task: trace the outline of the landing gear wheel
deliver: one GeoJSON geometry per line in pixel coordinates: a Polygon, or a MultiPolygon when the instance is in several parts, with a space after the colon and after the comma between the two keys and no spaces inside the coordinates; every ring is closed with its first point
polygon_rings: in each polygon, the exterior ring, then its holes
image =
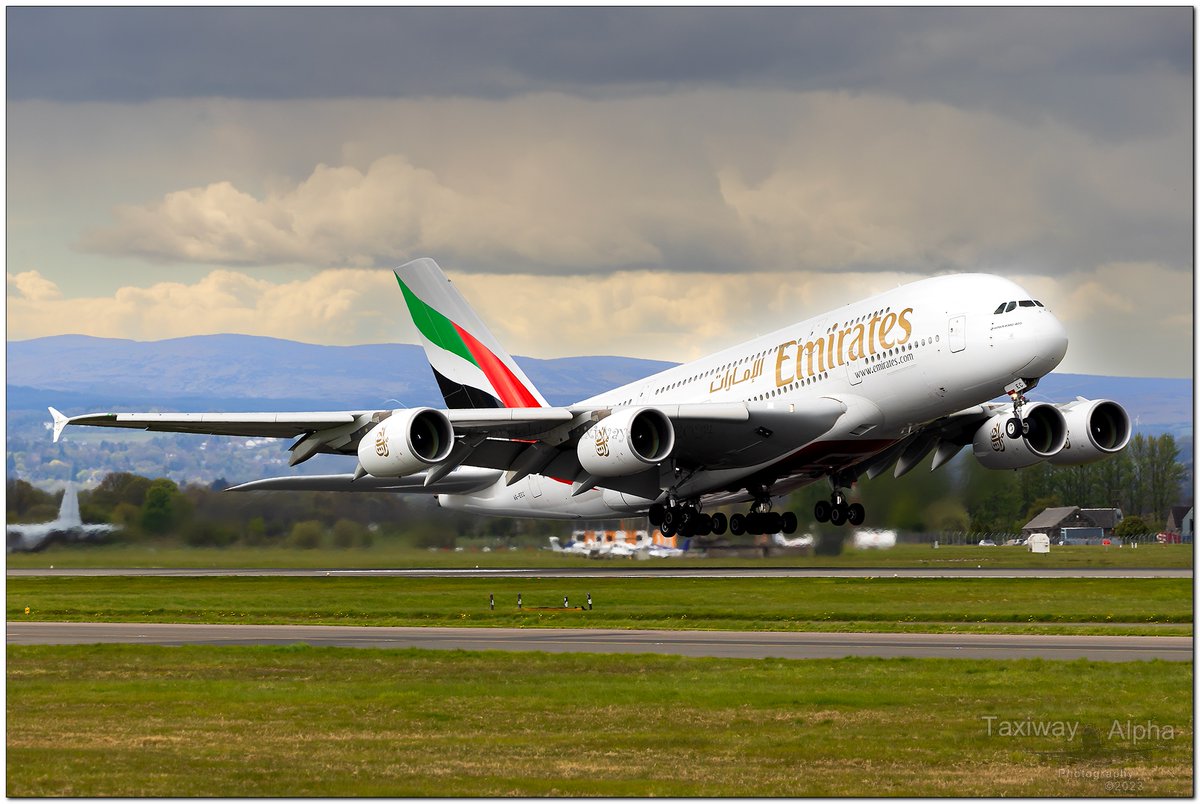
{"type": "Polygon", "coordinates": [[[763,515],[764,525],[763,532],[769,534],[779,533],[783,529],[781,513],[771,512],[763,515]]]}
{"type": "Polygon", "coordinates": [[[692,534],[701,537],[709,535],[712,531],[713,519],[710,515],[704,514],[698,514],[694,519],[692,527],[692,534]]]}
{"type": "Polygon", "coordinates": [[[863,506],[857,502],[848,507],[847,518],[850,525],[857,527],[863,523],[865,519],[865,510],[863,506]]]}
{"type": "Polygon", "coordinates": [[[729,531],[732,535],[739,536],[747,532],[747,524],[745,515],[734,513],[729,519],[729,531]]]}
{"type": "Polygon", "coordinates": [[[836,526],[840,526],[845,523],[848,517],[848,507],[841,505],[831,506],[829,521],[830,523],[836,526]]]}
{"type": "Polygon", "coordinates": [[[831,503],[824,500],[819,500],[814,507],[814,518],[817,522],[822,523],[830,521],[833,507],[831,503]]]}
{"type": "Polygon", "coordinates": [[[665,521],[659,525],[660,532],[664,538],[672,538],[676,533],[676,527],[674,522],[669,523],[665,521]]]}
{"type": "Polygon", "coordinates": [[[724,513],[718,512],[712,515],[712,520],[711,531],[712,535],[720,536],[724,535],[730,524],[728,519],[724,513]]]}
{"type": "Polygon", "coordinates": [[[1007,420],[1005,428],[1006,435],[1011,439],[1017,439],[1022,436],[1026,426],[1019,418],[1014,417],[1007,420]]]}
{"type": "Polygon", "coordinates": [[[788,511],[781,514],[781,526],[783,534],[790,535],[795,533],[798,528],[798,518],[795,513],[788,511]]]}
{"type": "Polygon", "coordinates": [[[650,505],[648,512],[648,518],[651,525],[656,526],[662,524],[666,508],[665,506],[659,503],[650,505]]]}

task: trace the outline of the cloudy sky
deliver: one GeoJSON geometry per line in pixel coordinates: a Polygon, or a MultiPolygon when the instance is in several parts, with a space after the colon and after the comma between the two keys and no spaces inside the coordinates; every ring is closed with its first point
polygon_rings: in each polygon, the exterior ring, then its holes
{"type": "Polygon", "coordinates": [[[605,353],[683,361],[905,281],[951,271],[988,271],[1015,279],[1059,314],[1073,337],[1063,370],[1112,375],[1191,377],[1193,355],[1193,13],[1191,9],[177,9],[7,9],[7,336],[11,340],[65,333],[144,339],[234,331],[329,344],[416,341],[387,268],[417,256],[434,256],[513,353],[539,357],[605,353]]]}

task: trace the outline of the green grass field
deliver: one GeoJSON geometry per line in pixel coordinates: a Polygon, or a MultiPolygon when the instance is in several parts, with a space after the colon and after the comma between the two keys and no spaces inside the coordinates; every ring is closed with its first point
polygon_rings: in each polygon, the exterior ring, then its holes
{"type": "Polygon", "coordinates": [[[652,579],[289,577],[75,577],[40,576],[8,578],[6,609],[8,620],[112,621],[387,625],[554,626],[675,629],[936,631],[986,630],[1016,632],[1186,634],[1192,633],[1192,579],[1118,579],[714,578],[652,579]],[[518,593],[526,607],[559,607],[566,596],[574,607],[593,595],[592,611],[537,612],[516,610],[518,593]],[[489,595],[495,595],[496,611],[488,610],[489,595]]]}
{"type": "MultiPolygon", "coordinates": [[[[592,566],[602,562],[535,549],[454,552],[420,550],[393,543],[382,543],[368,549],[342,550],[312,550],[234,547],[219,549],[160,547],[149,545],[83,545],[55,546],[42,553],[9,555],[6,566],[13,568],[161,567],[166,568],[392,568],[423,567],[538,568],[592,566]]],[[[1026,567],[1063,568],[1189,568],[1193,566],[1193,545],[1142,545],[1138,549],[1094,546],[1053,547],[1049,555],[1035,555],[1019,547],[946,546],[935,550],[929,545],[902,544],[890,550],[847,550],[839,557],[795,556],[752,559],[691,557],[645,561],[613,560],[602,563],[630,563],[636,566],[790,566],[809,567],[1021,568],[1026,567]]]]}
{"type": "Polygon", "coordinates": [[[785,661],[694,659],[676,657],[474,653],[309,648],[170,648],[139,646],[8,647],[7,652],[7,795],[15,797],[250,796],[517,796],[589,794],[607,796],[1191,796],[1193,789],[1192,667],[1188,664],[878,659],[785,661]],[[1075,725],[1074,737],[1000,734],[1001,721],[1075,725]],[[1113,729],[1113,722],[1156,726],[1153,738],[1113,729]]]}

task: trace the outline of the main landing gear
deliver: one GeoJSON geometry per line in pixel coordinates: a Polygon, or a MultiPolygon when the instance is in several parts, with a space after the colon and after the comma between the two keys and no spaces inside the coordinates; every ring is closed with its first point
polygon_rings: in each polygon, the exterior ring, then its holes
{"type": "Polygon", "coordinates": [[[822,500],[817,502],[814,507],[814,517],[817,522],[826,522],[838,526],[848,523],[853,526],[860,526],[865,521],[865,508],[859,503],[848,504],[846,496],[842,490],[837,489],[832,493],[829,501],[822,500]]]}
{"type": "Polygon", "coordinates": [[[658,527],[663,536],[669,538],[677,535],[684,538],[695,536],[723,535],[729,527],[729,521],[724,513],[703,514],[693,502],[677,502],[672,500],[667,504],[655,504],[650,507],[648,514],[651,525],[658,527]]]}

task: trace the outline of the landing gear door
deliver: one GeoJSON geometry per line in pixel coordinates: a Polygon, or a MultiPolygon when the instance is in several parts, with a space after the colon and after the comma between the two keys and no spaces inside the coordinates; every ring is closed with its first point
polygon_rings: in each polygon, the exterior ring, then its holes
{"type": "Polygon", "coordinates": [[[949,321],[948,338],[950,352],[955,353],[963,351],[966,346],[966,334],[965,315],[958,315],[960,316],[951,317],[949,321]]]}

